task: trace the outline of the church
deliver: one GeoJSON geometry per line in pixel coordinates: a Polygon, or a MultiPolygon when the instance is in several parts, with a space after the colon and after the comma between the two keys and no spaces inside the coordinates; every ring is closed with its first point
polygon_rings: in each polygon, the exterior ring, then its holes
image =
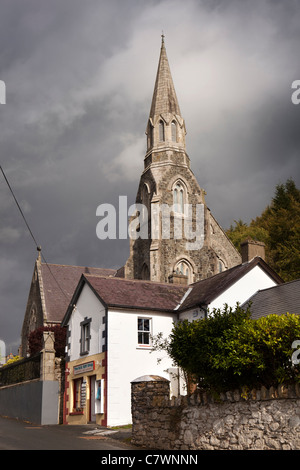
{"type": "Polygon", "coordinates": [[[26,308],[21,337],[22,357],[28,355],[28,339],[30,332],[41,326],[61,325],[67,329],[65,390],[64,399],[64,423],[69,424],[84,424],[88,422],[111,426],[129,423],[131,419],[130,396],[130,383],[139,376],[147,374],[160,375],[170,380],[173,396],[182,393],[183,384],[178,371],[168,358],[161,359],[156,351],[152,351],[152,337],[160,333],[166,338],[171,332],[173,323],[186,318],[190,321],[205,318],[209,309],[220,308],[226,303],[230,306],[245,302],[260,289],[266,289],[281,284],[283,280],[264,262],[264,244],[248,240],[243,244],[241,256],[211,213],[205,202],[205,192],[199,185],[191,168],[190,159],[186,151],[186,125],[179,106],[167,56],[163,35],[150,112],[146,126],[147,151],[144,160],[144,167],[137,190],[136,209],[129,222],[131,229],[129,256],[126,263],[118,269],[57,265],[43,263],[40,250],[36,261],[26,308]]]}
{"type": "Polygon", "coordinates": [[[130,255],[125,266],[125,277],[129,279],[141,279],[162,282],[192,283],[207,278],[241,263],[241,257],[211,213],[205,202],[205,192],[199,185],[191,168],[190,159],[186,151],[186,125],[180,109],[171,74],[163,35],[158,68],[150,111],[146,129],[147,143],[147,150],[144,160],[144,170],[140,179],[136,200],[136,204],[141,204],[147,208],[148,219],[143,222],[149,225],[147,232],[151,235],[156,231],[156,237],[130,239],[130,255]],[[159,207],[168,207],[173,209],[170,218],[170,237],[164,237],[164,229],[160,214],[159,207]],[[201,209],[201,238],[197,239],[196,212],[197,207],[201,209]],[[186,236],[187,226],[196,237],[192,244],[186,236]],[[183,236],[176,237],[176,227],[183,236]],[[157,222],[156,230],[151,224],[157,222]],[[192,209],[187,213],[187,206],[192,209]]]}

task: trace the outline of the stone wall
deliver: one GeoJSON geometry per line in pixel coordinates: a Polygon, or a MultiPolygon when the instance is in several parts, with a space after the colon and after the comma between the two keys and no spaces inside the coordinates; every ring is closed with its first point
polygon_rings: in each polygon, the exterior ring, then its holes
{"type": "Polygon", "coordinates": [[[144,376],[132,382],[132,417],[133,421],[132,444],[153,449],[174,450],[291,450],[300,449],[300,388],[298,384],[267,389],[263,387],[259,390],[228,392],[214,398],[204,393],[199,393],[195,395],[169,399],[169,383],[166,379],[155,376],[144,376]]]}

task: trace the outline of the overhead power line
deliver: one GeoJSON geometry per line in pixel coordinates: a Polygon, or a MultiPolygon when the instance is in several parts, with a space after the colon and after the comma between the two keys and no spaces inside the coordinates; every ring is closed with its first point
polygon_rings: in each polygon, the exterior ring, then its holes
{"type": "Polygon", "coordinates": [[[41,252],[41,256],[57,285],[66,298],[69,300],[69,298],[63,290],[61,286],[55,277],[49,266],[47,261],[41,251],[41,247],[39,246],[33,233],[27,221],[23,211],[18,201],[10,184],[7,178],[1,165],[0,164],[0,168],[4,178],[10,191],[19,210],[23,219],[32,238],[38,251],[41,252]]]}

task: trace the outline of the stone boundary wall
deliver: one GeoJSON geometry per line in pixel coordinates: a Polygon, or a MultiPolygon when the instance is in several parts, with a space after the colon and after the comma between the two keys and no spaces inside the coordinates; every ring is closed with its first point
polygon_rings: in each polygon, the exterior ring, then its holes
{"type": "Polygon", "coordinates": [[[170,399],[169,381],[161,377],[155,376],[143,376],[132,382],[132,444],[153,449],[174,450],[300,450],[300,384],[267,388],[263,387],[259,390],[228,392],[217,397],[212,397],[205,393],[200,393],[190,396],[183,396],[170,399]]]}

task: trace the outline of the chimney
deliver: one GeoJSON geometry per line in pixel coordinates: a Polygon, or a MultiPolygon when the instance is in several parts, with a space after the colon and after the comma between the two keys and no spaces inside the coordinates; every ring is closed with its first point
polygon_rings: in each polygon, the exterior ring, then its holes
{"type": "Polygon", "coordinates": [[[254,239],[248,238],[241,243],[241,247],[242,263],[248,262],[250,261],[255,257],[261,257],[264,261],[265,259],[265,245],[263,242],[252,240],[254,239]]]}

